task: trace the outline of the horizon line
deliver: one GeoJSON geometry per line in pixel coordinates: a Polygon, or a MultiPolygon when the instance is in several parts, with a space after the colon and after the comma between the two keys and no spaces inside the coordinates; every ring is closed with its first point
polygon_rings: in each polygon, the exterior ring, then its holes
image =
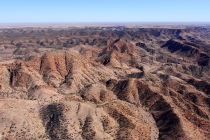
{"type": "Polygon", "coordinates": [[[21,27],[33,27],[50,26],[97,26],[101,25],[106,26],[210,26],[210,22],[148,22],[144,21],[146,22],[26,22],[8,23],[0,23],[0,28],[4,28],[21,27]]]}
{"type": "Polygon", "coordinates": [[[96,21],[90,22],[86,21],[88,22],[82,21],[80,21],[76,22],[78,21],[72,22],[66,22],[60,21],[62,22],[0,22],[0,24],[14,24],[29,23],[210,23],[210,21],[96,21]]]}

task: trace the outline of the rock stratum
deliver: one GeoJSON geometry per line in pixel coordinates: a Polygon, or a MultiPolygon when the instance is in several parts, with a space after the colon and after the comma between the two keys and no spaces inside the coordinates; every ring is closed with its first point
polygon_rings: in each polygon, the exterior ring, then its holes
{"type": "Polygon", "coordinates": [[[62,140],[66,139],[73,140],[149,140],[210,140],[210,27],[159,28],[144,28],[117,26],[112,27],[56,28],[26,28],[0,29],[0,131],[0,138],[4,140],[29,140],[34,139],[39,140],[43,139],[62,140]]]}

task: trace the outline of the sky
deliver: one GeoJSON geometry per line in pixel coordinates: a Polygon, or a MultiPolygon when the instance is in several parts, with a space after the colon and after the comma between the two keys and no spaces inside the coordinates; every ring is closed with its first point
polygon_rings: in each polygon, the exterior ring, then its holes
{"type": "Polygon", "coordinates": [[[87,22],[91,23],[96,22],[161,22],[210,22],[210,0],[0,0],[0,23],[70,23],[87,22]]]}

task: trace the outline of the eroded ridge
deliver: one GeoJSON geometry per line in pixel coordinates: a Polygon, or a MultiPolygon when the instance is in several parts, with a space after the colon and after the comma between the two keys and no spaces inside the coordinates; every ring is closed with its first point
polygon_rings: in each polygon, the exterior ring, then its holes
{"type": "Polygon", "coordinates": [[[43,28],[41,31],[39,28],[5,29],[0,29],[0,45],[1,49],[0,76],[0,135],[2,139],[51,139],[55,140],[60,139],[80,140],[80,139],[133,140],[155,140],[159,139],[196,140],[206,140],[210,139],[210,65],[210,43],[209,28],[201,28],[187,27],[179,29],[171,28],[155,28],[119,27],[115,26],[113,27],[107,27],[55,29],[43,28]]]}

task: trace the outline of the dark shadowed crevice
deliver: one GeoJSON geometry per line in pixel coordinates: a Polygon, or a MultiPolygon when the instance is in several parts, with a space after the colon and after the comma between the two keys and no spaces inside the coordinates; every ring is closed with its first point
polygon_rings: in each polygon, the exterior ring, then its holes
{"type": "Polygon", "coordinates": [[[54,104],[46,105],[48,106],[42,108],[40,112],[40,116],[43,122],[44,128],[45,126],[45,131],[49,136],[52,140],[67,139],[71,139],[68,137],[68,133],[65,124],[64,126],[64,121],[63,112],[64,106],[63,104],[53,103],[54,104]]]}
{"type": "Polygon", "coordinates": [[[82,135],[83,139],[88,140],[89,140],[93,139],[96,134],[96,133],[93,129],[91,125],[91,124],[93,120],[91,117],[87,117],[82,128],[83,132],[82,130],[82,135]]]}

